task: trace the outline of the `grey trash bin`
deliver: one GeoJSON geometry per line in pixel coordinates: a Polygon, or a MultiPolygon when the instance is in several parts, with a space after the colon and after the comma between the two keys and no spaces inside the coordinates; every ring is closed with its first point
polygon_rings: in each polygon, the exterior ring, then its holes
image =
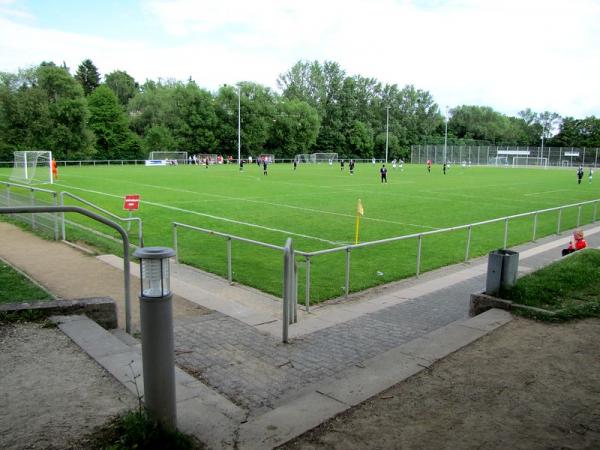
{"type": "Polygon", "coordinates": [[[511,250],[500,249],[489,252],[488,261],[488,268],[486,280],[486,288],[485,293],[489,295],[497,295],[500,289],[505,289],[514,285],[516,281],[518,269],[519,253],[511,250]]]}

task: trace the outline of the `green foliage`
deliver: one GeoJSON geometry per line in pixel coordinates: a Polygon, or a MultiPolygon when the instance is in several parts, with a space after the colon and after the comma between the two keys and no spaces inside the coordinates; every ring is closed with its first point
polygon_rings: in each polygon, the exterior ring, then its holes
{"type": "Polygon", "coordinates": [[[76,73],[75,78],[82,87],[86,96],[90,95],[100,84],[100,76],[97,68],[90,59],[86,59],[79,65],[76,73]]]}
{"type": "Polygon", "coordinates": [[[503,298],[519,303],[556,312],[556,316],[547,316],[533,312],[524,312],[528,317],[541,318],[548,320],[564,320],[585,317],[600,316],[600,250],[587,249],[578,252],[518,280],[515,286],[508,290],[501,292],[503,298]]]}
{"type": "Polygon", "coordinates": [[[101,159],[136,159],[142,157],[140,145],[136,136],[129,130],[127,117],[119,104],[116,96],[112,90],[106,86],[99,86],[88,98],[88,105],[90,113],[89,126],[96,138],[96,147],[98,151],[97,157],[101,159]]]}
{"type": "Polygon", "coordinates": [[[102,449],[123,450],[135,449],[160,450],[167,449],[189,450],[206,448],[200,442],[180,432],[166,429],[151,419],[144,410],[130,412],[110,422],[87,437],[81,443],[82,447],[98,450],[102,449]]]}
{"type": "Polygon", "coordinates": [[[105,76],[105,84],[114,92],[118,99],[120,104],[124,107],[126,107],[130,99],[134,97],[139,91],[139,84],[125,71],[116,70],[110,73],[105,76]]]}

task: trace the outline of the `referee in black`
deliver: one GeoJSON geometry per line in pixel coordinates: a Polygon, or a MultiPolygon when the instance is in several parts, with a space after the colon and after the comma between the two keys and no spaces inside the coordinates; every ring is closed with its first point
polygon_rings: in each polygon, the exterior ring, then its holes
{"type": "Polygon", "coordinates": [[[385,166],[385,164],[384,163],[380,170],[381,180],[382,183],[387,183],[387,169],[385,166]]]}

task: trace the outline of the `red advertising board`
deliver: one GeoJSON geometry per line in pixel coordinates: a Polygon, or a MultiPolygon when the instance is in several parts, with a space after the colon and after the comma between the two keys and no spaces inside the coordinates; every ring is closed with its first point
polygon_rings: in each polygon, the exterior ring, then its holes
{"type": "Polygon", "coordinates": [[[140,195],[138,194],[133,194],[129,195],[126,195],[124,199],[124,210],[134,211],[139,209],[140,195]]]}

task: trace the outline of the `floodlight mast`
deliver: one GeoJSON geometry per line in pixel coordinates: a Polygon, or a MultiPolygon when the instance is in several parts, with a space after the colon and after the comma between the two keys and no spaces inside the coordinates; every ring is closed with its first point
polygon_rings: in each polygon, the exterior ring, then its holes
{"type": "Polygon", "coordinates": [[[447,142],[448,122],[448,106],[446,106],[445,121],[445,133],[444,144],[443,159],[443,163],[447,163],[447,142]]]}
{"type": "Polygon", "coordinates": [[[241,86],[237,85],[238,93],[238,167],[241,163],[241,86]]]}
{"type": "Polygon", "coordinates": [[[389,124],[389,111],[390,107],[388,105],[386,108],[386,136],[385,155],[385,162],[387,165],[388,161],[388,152],[389,124]]]}

